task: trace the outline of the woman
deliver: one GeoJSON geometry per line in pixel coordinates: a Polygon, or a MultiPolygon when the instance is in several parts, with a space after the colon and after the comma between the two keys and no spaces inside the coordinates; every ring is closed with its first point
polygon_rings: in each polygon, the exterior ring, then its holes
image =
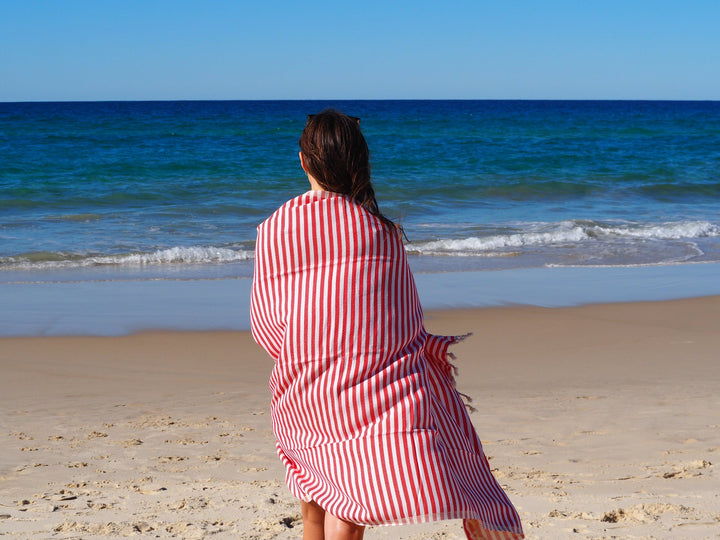
{"type": "Polygon", "coordinates": [[[468,539],[523,539],[518,514],[491,474],[480,443],[454,384],[447,348],[459,338],[428,335],[423,325],[423,315],[403,246],[401,230],[380,213],[370,179],[369,152],[357,119],[330,110],[310,116],[300,139],[300,162],[310,181],[311,190],[287,202],[258,227],[251,313],[253,338],[276,360],[271,378],[273,427],[289,490],[301,500],[305,540],[362,539],[365,525],[396,524],[462,518],[468,539]]]}

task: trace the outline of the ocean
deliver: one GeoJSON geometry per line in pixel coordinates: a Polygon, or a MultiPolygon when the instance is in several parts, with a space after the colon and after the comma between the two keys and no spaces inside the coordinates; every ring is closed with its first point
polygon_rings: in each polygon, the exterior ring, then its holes
{"type": "MultiPolygon", "coordinates": [[[[331,106],[359,118],[370,148],[373,177],[381,210],[405,229],[409,259],[416,275],[445,274],[488,276],[484,271],[578,268],[656,268],[720,263],[720,102],[600,101],[195,101],[173,102],[0,103],[0,285],[39,286],[66,283],[92,283],[248,280],[252,276],[255,227],[283,202],[309,188],[298,162],[298,140],[308,114],[331,106]]],[[[13,303],[13,310],[23,305],[22,295],[12,293],[13,303]]]]}

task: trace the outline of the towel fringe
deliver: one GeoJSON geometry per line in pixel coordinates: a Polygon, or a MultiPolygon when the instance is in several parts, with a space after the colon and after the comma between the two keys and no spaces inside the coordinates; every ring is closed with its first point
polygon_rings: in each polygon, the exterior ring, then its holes
{"type": "MultiPolygon", "coordinates": [[[[448,351],[446,354],[448,359],[447,363],[451,368],[453,376],[452,377],[453,386],[457,388],[457,383],[456,378],[459,374],[459,368],[448,360],[456,361],[457,359],[456,355],[452,352],[448,351]]],[[[471,404],[473,400],[470,396],[461,392],[457,392],[463,400],[463,403],[468,412],[472,413],[477,412],[477,409],[473,406],[471,404]]],[[[472,332],[466,334],[457,336],[453,336],[453,344],[460,342],[473,335],[472,332]]]]}
{"type": "Polygon", "coordinates": [[[469,404],[473,402],[472,398],[468,395],[460,392],[457,393],[463,398],[464,404],[464,405],[468,411],[472,413],[477,412],[477,409],[473,406],[469,404]]]}

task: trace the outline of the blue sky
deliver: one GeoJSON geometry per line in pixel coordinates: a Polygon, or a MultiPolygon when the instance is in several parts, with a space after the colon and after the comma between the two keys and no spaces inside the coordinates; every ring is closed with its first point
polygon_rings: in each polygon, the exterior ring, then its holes
{"type": "Polygon", "coordinates": [[[720,0],[566,0],[410,0],[303,1],[135,0],[0,0],[0,101],[174,99],[720,99],[720,0]]]}

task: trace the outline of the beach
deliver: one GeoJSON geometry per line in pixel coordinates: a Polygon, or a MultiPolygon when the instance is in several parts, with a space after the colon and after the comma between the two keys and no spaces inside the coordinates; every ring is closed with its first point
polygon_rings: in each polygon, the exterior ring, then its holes
{"type": "MultiPolygon", "coordinates": [[[[720,538],[719,453],[720,240],[718,164],[720,101],[402,100],[139,101],[0,103],[0,164],[0,535],[4,538],[92,539],[109,537],[286,539],[302,537],[299,505],[287,491],[271,428],[269,378],[273,363],[250,337],[249,301],[254,268],[256,227],[286,201],[309,189],[298,159],[298,138],[309,114],[332,106],[359,118],[371,152],[373,182],[382,211],[404,228],[406,253],[431,333],[474,336],[456,346],[459,391],[474,398],[472,418],[497,477],[520,513],[528,538],[616,538],[691,539],[720,538]]],[[[462,539],[460,522],[369,528],[366,539],[462,539]]]]}
{"type": "MultiPolygon", "coordinates": [[[[273,363],[245,331],[155,331],[116,336],[2,337],[0,343],[0,534],[12,538],[100,538],[111,536],[170,538],[301,538],[299,506],[284,486],[284,470],[275,453],[269,413],[270,395],[267,382],[273,363]]],[[[718,459],[720,452],[720,368],[718,364],[720,295],[701,298],[561,307],[511,306],[427,311],[427,330],[440,334],[474,333],[471,338],[455,346],[458,390],[474,398],[472,418],[496,476],[519,511],[528,538],[719,538],[720,534],[718,459]]],[[[368,528],[367,539],[462,539],[461,523],[454,521],[407,526],[368,528]]]]}

